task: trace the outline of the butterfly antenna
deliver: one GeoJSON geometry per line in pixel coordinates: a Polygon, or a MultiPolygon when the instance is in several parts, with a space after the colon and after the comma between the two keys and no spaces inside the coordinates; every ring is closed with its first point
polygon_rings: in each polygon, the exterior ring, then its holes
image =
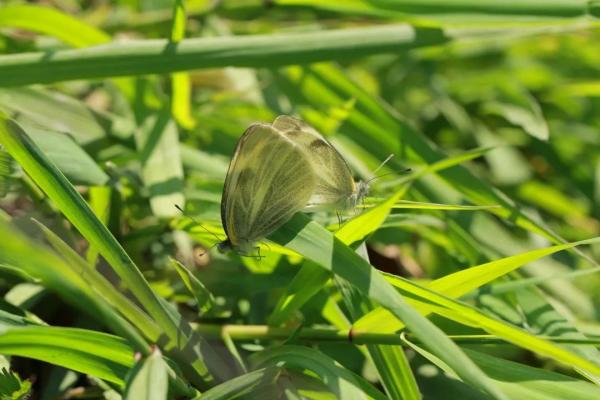
{"type": "Polygon", "coordinates": [[[377,173],[390,159],[394,157],[394,154],[392,153],[373,171],[373,175],[377,173]]]}
{"type": "Polygon", "coordinates": [[[219,244],[221,242],[217,242],[211,246],[207,249],[206,249],[198,255],[200,256],[198,257],[203,257],[205,255],[211,250],[219,244]]]}
{"type": "MultiPolygon", "coordinates": [[[[375,176],[365,182],[370,183],[375,180],[389,175],[395,174],[397,173],[396,171],[392,171],[392,172],[385,173],[377,176],[375,176]]],[[[400,173],[407,173],[412,171],[412,169],[410,168],[407,168],[398,172],[400,173]]]]}
{"type": "MultiPolygon", "coordinates": [[[[179,205],[175,204],[175,207],[186,217],[192,220],[192,221],[214,237],[216,238],[217,242],[215,245],[211,246],[207,251],[211,249],[216,245],[222,241],[222,239],[218,237],[215,233],[211,231],[202,224],[195,218],[194,217],[187,214],[185,212],[179,205]]],[[[202,254],[203,256],[206,252],[202,254]]]]}

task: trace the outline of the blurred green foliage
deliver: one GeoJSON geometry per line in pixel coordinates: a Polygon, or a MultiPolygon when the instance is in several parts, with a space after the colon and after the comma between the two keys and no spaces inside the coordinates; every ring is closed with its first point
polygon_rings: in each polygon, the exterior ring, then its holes
{"type": "Polygon", "coordinates": [[[30,390],[40,399],[66,398],[79,391],[89,398],[131,398],[134,386],[147,399],[169,390],[169,398],[320,398],[485,399],[489,398],[592,399],[600,397],[600,306],[599,245],[590,240],[587,247],[549,246],[600,237],[600,34],[596,1],[430,1],[205,0],[52,1],[53,7],[10,0],[0,5],[0,71],[32,66],[19,80],[43,85],[0,87],[0,291],[0,353],[6,356],[4,367],[17,371],[3,373],[0,396],[18,396],[30,390]],[[262,244],[263,260],[210,250],[220,236],[220,198],[228,163],[240,135],[251,122],[270,122],[279,114],[300,116],[328,137],[342,153],[358,177],[365,180],[389,153],[396,154],[373,186],[367,209],[348,213],[341,228],[334,214],[298,216],[262,244]],[[382,45],[380,54],[365,56],[343,40],[314,41],[314,32],[373,27],[368,40],[390,44],[397,36],[398,48],[382,45]],[[160,51],[159,37],[176,49],[190,38],[215,38],[171,63],[169,53],[159,52],[157,65],[145,65],[118,47],[126,41],[141,40],[132,50],[160,51]],[[181,70],[181,64],[214,50],[219,67],[181,70]],[[251,50],[223,51],[220,45],[251,35],[264,35],[251,50]],[[43,62],[76,54],[58,76],[103,78],[62,81],[43,62]],[[105,66],[126,65],[163,74],[126,76],[105,66]],[[208,340],[197,344],[193,328],[208,340]],[[166,363],[152,345],[162,346],[166,363]],[[314,46],[314,53],[293,53],[314,46]],[[387,23],[398,28],[378,30],[387,23]],[[186,206],[184,216],[174,206],[186,206]]]}

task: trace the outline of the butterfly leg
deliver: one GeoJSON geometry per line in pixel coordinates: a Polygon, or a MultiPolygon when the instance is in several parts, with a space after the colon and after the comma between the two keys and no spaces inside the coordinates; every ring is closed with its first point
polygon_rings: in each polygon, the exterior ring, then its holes
{"type": "Polygon", "coordinates": [[[257,251],[257,257],[259,261],[262,259],[261,253],[260,246],[256,246],[255,248],[257,251]]]}

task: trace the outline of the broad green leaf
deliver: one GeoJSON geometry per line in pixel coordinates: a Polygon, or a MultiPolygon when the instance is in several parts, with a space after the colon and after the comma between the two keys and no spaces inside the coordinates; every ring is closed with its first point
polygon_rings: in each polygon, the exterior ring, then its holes
{"type": "Polygon", "coordinates": [[[149,190],[151,208],[154,214],[160,217],[172,217],[179,213],[175,206],[184,207],[183,184],[183,172],[179,150],[179,141],[177,127],[166,112],[161,112],[147,118],[136,133],[136,143],[140,156],[142,167],[142,177],[145,185],[149,190]]]}
{"type": "Polygon", "coordinates": [[[108,176],[96,163],[70,136],[45,129],[36,128],[29,126],[26,129],[31,138],[49,158],[65,175],[74,185],[103,185],[109,180],[108,176]]]}
{"type": "Polygon", "coordinates": [[[168,368],[159,350],[155,349],[149,356],[139,361],[130,372],[126,385],[125,394],[125,400],[167,400],[168,388],[168,368]]]}
{"type": "Polygon", "coordinates": [[[106,129],[112,125],[112,121],[92,111],[83,103],[71,97],[55,92],[35,88],[14,88],[10,89],[0,88],[0,106],[13,114],[22,122],[71,135],[79,144],[86,145],[101,140],[106,136],[106,129]]]}

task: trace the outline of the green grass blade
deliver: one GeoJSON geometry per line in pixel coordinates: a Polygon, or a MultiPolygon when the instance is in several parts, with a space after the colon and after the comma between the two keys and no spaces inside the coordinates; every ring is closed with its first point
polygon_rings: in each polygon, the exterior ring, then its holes
{"type": "Polygon", "coordinates": [[[590,400],[600,397],[600,388],[592,384],[553,372],[524,365],[488,355],[484,353],[468,349],[467,354],[493,379],[513,398],[518,399],[532,398],[548,400],[590,400]]]}
{"type": "MultiPolygon", "coordinates": [[[[0,263],[34,278],[47,288],[60,296],[70,304],[84,312],[88,313],[91,317],[120,333],[126,334],[131,330],[120,318],[116,312],[108,307],[91,289],[75,266],[69,265],[48,249],[29,239],[22,233],[17,230],[8,223],[0,220],[0,233],[5,239],[0,242],[0,263]],[[33,247],[36,251],[32,252],[33,247]]],[[[128,337],[142,349],[145,345],[143,340],[138,340],[138,335],[134,332],[128,337]]]]}
{"type": "Polygon", "coordinates": [[[311,298],[322,289],[331,278],[330,272],[311,261],[305,261],[300,270],[294,277],[294,278],[287,287],[285,293],[280,297],[278,302],[268,320],[269,325],[281,325],[290,318],[311,298]]]}
{"type": "Polygon", "coordinates": [[[412,308],[374,268],[325,229],[302,214],[296,214],[294,218],[269,237],[275,242],[293,250],[349,282],[358,289],[361,293],[387,308],[397,317],[407,323],[413,333],[435,354],[446,362],[468,383],[499,399],[506,398],[496,387],[490,384],[487,378],[442,331],[412,308]]]}
{"type": "MultiPolygon", "coordinates": [[[[590,14],[597,16],[598,12],[594,4],[584,0],[571,1],[567,0],[541,1],[532,0],[519,2],[515,1],[505,1],[491,0],[475,1],[467,0],[463,1],[425,0],[391,0],[378,1],[356,0],[346,1],[341,4],[318,0],[275,0],[274,4],[280,7],[305,7],[324,10],[341,14],[361,15],[384,18],[402,18],[412,14],[429,16],[434,15],[446,16],[456,14],[469,16],[471,14],[478,16],[482,15],[533,16],[572,18],[590,14]]],[[[478,20],[471,15],[472,19],[478,20]]]]}
{"type": "Polygon", "coordinates": [[[112,335],[81,329],[38,326],[31,326],[19,328],[3,328],[0,332],[0,354],[11,355],[36,359],[95,376],[123,387],[125,374],[133,364],[133,349],[122,339],[112,335]]]}
{"type": "Polygon", "coordinates": [[[317,350],[304,347],[287,345],[275,347],[256,354],[252,356],[252,363],[258,367],[280,366],[282,365],[291,367],[292,369],[309,370],[316,374],[318,378],[322,380],[337,397],[343,399],[357,399],[370,398],[384,400],[386,397],[361,377],[346,369],[332,359],[317,350]]]}
{"type": "MultiPolygon", "coordinates": [[[[330,272],[311,261],[306,261],[299,272],[298,272],[286,290],[286,292],[280,299],[269,319],[269,324],[273,325],[277,325],[281,324],[292,315],[297,310],[324,287],[327,282],[331,277],[330,272]]],[[[347,245],[354,243],[362,239],[380,227],[388,215],[393,205],[405,192],[401,191],[376,207],[370,209],[347,222],[335,233],[337,238],[347,245]]]]}
{"type": "Polygon", "coordinates": [[[74,185],[84,185],[88,186],[95,185],[103,185],[107,183],[109,177],[87,153],[69,136],[59,132],[27,126],[27,131],[32,140],[65,175],[74,185]]]}
{"type": "MultiPolygon", "coordinates": [[[[171,74],[172,95],[171,93],[171,112],[175,120],[183,127],[187,129],[192,129],[195,125],[195,121],[192,115],[191,108],[191,82],[189,74],[185,72],[171,74]]],[[[186,13],[184,0],[176,0],[173,5],[173,18],[170,39],[172,43],[178,43],[185,37],[186,23],[186,13]]]]}
{"type": "MultiPolygon", "coordinates": [[[[417,385],[417,383],[403,349],[401,346],[395,346],[372,344],[367,344],[366,347],[369,355],[379,375],[380,381],[385,390],[389,398],[400,398],[406,400],[420,400],[422,396],[417,385]]],[[[355,321],[366,313],[374,309],[374,304],[345,281],[336,277],[335,281],[344,302],[349,313],[351,321],[355,321]]],[[[356,253],[368,262],[370,262],[366,246],[364,242],[357,248],[356,253]]],[[[354,341],[352,330],[349,333],[349,340],[354,341]]]]}
{"type": "MultiPolygon", "coordinates": [[[[47,158],[15,122],[5,119],[0,115],[0,141],[8,151],[50,198],[88,241],[97,248],[100,253],[108,262],[164,332],[169,339],[166,349],[175,349],[181,341],[182,336],[190,333],[192,328],[183,321],[179,321],[178,326],[157,296],[149,286],[146,280],[129,256],[111,233],[94,214],[86,203],[64,176],[47,158]]],[[[210,381],[211,377],[203,361],[198,358],[194,360],[188,360],[203,381],[210,381]]],[[[207,352],[207,356],[211,362],[224,364],[213,351],[208,344],[204,343],[201,349],[207,352]]],[[[188,353],[187,357],[199,357],[188,353]]],[[[201,338],[196,339],[201,342],[201,338]]],[[[226,367],[222,367],[224,372],[226,367]]]]}
{"type": "Polygon", "coordinates": [[[430,210],[438,210],[449,211],[456,210],[473,211],[486,210],[501,207],[499,206],[492,205],[486,206],[475,206],[455,204],[442,204],[422,202],[418,202],[406,200],[399,200],[393,205],[392,209],[407,209],[430,210]]]}
{"type": "MultiPolygon", "coordinates": [[[[546,256],[581,245],[596,243],[599,239],[592,239],[583,241],[553,246],[535,250],[500,259],[454,273],[441,278],[428,284],[428,288],[449,297],[458,298],[474,290],[531,262],[546,256]]],[[[353,326],[359,330],[376,328],[381,332],[395,332],[402,328],[404,324],[390,315],[388,311],[382,308],[378,308],[365,316],[353,326]]],[[[400,281],[397,277],[388,274],[388,280],[393,284],[400,281]]]]}
{"type": "Polygon", "coordinates": [[[396,52],[406,49],[444,43],[447,39],[439,29],[416,27],[408,25],[383,26],[288,34],[184,39],[175,47],[166,40],[138,40],[83,49],[55,51],[50,58],[43,53],[35,53],[0,56],[0,87],[26,85],[36,83],[48,83],[78,79],[93,79],[121,76],[168,73],[193,69],[231,66],[254,67],[267,67],[331,60],[348,59],[373,54],[396,52]]]}
{"type": "MultiPolygon", "coordinates": [[[[515,298],[526,320],[527,325],[531,331],[538,335],[543,335],[552,337],[556,339],[563,339],[567,340],[571,339],[584,341],[588,338],[576,329],[576,327],[558,312],[539,289],[535,288],[529,288],[515,293],[515,298]]],[[[566,345],[568,349],[599,365],[600,365],[600,351],[593,346],[577,345],[578,346],[566,345]]],[[[600,386],[600,376],[588,374],[584,371],[580,372],[597,385],[600,386]]]]}
{"type": "Polygon", "coordinates": [[[14,5],[0,8],[0,27],[7,27],[24,29],[48,35],[53,36],[74,47],[83,47],[108,42],[112,39],[109,35],[87,24],[82,22],[76,18],[52,8],[32,5],[14,5]]]}
{"type": "MultiPolygon", "coordinates": [[[[37,221],[33,221],[36,222],[48,241],[63,258],[66,262],[65,265],[82,278],[81,281],[83,288],[89,288],[93,289],[92,296],[99,296],[105,301],[117,310],[132,323],[151,341],[155,342],[160,339],[161,330],[151,318],[134,303],[121,293],[103,276],[89,264],[71,248],[57,235],[44,225],[37,221]]],[[[137,339],[132,342],[138,344],[137,349],[143,352],[148,347],[143,340],[137,339]]]]}
{"type": "Polygon", "coordinates": [[[171,260],[171,264],[176,270],[188,291],[193,295],[196,300],[199,313],[203,314],[211,310],[215,305],[215,300],[211,292],[203,285],[201,281],[197,278],[182,264],[176,260],[171,260]]]}
{"type": "Polygon", "coordinates": [[[281,369],[268,367],[259,369],[236,377],[224,383],[218,385],[210,389],[202,394],[202,400],[225,400],[234,398],[240,393],[252,394],[256,391],[260,391],[265,390],[265,387],[270,387],[274,385],[280,374],[281,369]]]}

